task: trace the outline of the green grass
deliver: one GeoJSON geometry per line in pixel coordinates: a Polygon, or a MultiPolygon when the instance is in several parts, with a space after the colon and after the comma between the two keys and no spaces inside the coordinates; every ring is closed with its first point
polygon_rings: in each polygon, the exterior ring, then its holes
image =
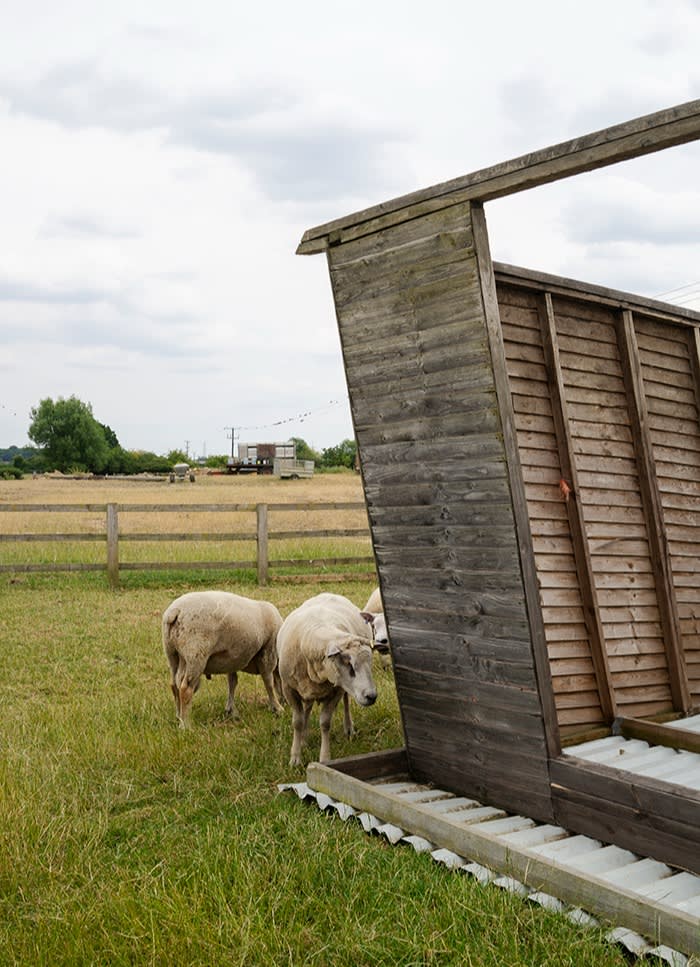
{"type": "MultiPolygon", "coordinates": [[[[101,575],[27,575],[0,583],[0,643],[4,686],[0,730],[0,963],[4,965],[335,965],[620,965],[626,962],[618,951],[560,917],[437,866],[428,857],[365,835],[357,822],[344,823],[277,791],[277,782],[302,780],[304,771],[287,766],[292,735],[289,711],[277,719],[268,711],[261,681],[241,675],[238,720],[223,717],[227,683],[222,675],[203,683],[193,702],[193,729],[178,730],[160,640],[160,615],[172,598],[193,586],[179,576],[139,578],[143,583],[114,593],[105,589],[101,575]]],[[[350,741],[342,736],[341,714],[334,723],[331,752],[337,756],[397,746],[402,741],[391,673],[376,665],[380,697],[374,708],[354,710],[358,734],[350,741]]],[[[217,586],[274,601],[284,615],[320,588],[282,583],[260,590],[252,582],[241,585],[217,582],[217,586]]],[[[323,585],[364,605],[371,584],[323,585]]],[[[315,713],[306,760],[317,755],[320,739],[315,713]]]]}

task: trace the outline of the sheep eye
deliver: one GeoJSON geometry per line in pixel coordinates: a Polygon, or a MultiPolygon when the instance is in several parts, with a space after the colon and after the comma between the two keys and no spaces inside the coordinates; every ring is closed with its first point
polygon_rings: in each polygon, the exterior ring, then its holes
{"type": "Polygon", "coordinates": [[[350,665],[348,670],[349,670],[350,677],[354,677],[356,676],[356,672],[353,666],[351,665],[350,665]]]}

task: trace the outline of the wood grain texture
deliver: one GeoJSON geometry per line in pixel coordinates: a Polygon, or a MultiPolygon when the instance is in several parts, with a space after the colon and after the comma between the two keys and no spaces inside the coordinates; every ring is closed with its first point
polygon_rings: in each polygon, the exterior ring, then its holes
{"type": "MultiPolygon", "coordinates": [[[[525,785],[545,802],[549,798],[544,725],[538,690],[513,507],[513,479],[504,445],[504,431],[478,263],[470,206],[459,206],[329,249],[328,259],[375,554],[392,644],[396,684],[411,770],[428,770],[446,750],[463,764],[483,762],[483,747],[492,751],[479,770],[480,789],[507,785],[496,750],[514,734],[527,735],[532,745],[520,765],[528,770],[525,785]],[[477,722],[472,714],[475,708],[484,709],[477,722]]],[[[470,769],[457,769],[460,792],[467,794],[477,780],[470,769]]]]}

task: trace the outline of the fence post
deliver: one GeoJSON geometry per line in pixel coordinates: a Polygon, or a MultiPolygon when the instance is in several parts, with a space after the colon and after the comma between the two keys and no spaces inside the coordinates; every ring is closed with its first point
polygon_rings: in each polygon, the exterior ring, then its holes
{"type": "Polygon", "coordinates": [[[268,508],[267,504],[256,504],[257,526],[257,577],[258,585],[263,586],[267,584],[268,576],[268,508]]]}
{"type": "Polygon", "coordinates": [[[107,559],[107,575],[110,586],[114,589],[119,587],[119,562],[118,539],[118,516],[116,503],[108,503],[106,510],[107,559]]]}

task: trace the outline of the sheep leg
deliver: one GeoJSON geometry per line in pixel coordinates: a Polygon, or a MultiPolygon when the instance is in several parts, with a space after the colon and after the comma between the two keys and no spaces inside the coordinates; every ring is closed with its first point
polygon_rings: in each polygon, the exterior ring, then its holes
{"type": "Polygon", "coordinates": [[[190,713],[192,698],[196,689],[194,685],[185,676],[178,686],[178,696],[176,700],[179,704],[179,713],[180,727],[185,728],[189,727],[190,721],[190,713]]]}
{"type": "Polygon", "coordinates": [[[343,695],[344,709],[344,734],[349,738],[354,734],[354,726],[350,706],[350,697],[348,693],[344,691],[343,695]]]}
{"type": "Polygon", "coordinates": [[[274,674],[271,672],[261,672],[261,676],[267,693],[269,706],[273,713],[277,715],[281,714],[283,712],[283,708],[277,697],[275,686],[274,674]]]}
{"type": "Polygon", "coordinates": [[[338,689],[338,691],[325,701],[322,705],[320,716],[321,738],[321,747],[320,751],[319,762],[323,763],[329,761],[330,757],[330,735],[331,721],[336,707],[342,695],[346,694],[342,689],[338,689]]]}
{"type": "Polygon", "coordinates": [[[281,708],[282,710],[285,703],[286,703],[286,699],[283,688],[279,671],[276,665],[273,671],[273,680],[275,693],[278,699],[281,708]]]}
{"type": "Polygon", "coordinates": [[[180,709],[179,690],[177,682],[178,678],[179,656],[175,653],[170,653],[167,655],[171,673],[171,690],[174,697],[176,716],[179,722],[180,718],[180,709]]]}
{"type": "Polygon", "coordinates": [[[190,712],[193,695],[198,689],[203,668],[189,668],[185,660],[180,659],[175,683],[177,694],[175,699],[181,728],[188,728],[190,712]]]}
{"type": "Polygon", "coordinates": [[[234,702],[235,691],[237,686],[238,678],[236,671],[232,671],[227,674],[228,684],[228,696],[225,708],[225,714],[230,716],[237,717],[237,713],[235,709],[234,702]]]}
{"type": "Polygon", "coordinates": [[[286,688],[285,693],[292,710],[293,739],[290,757],[290,765],[301,765],[301,752],[306,741],[310,714],[313,703],[303,701],[298,693],[290,688],[286,688]]]}

